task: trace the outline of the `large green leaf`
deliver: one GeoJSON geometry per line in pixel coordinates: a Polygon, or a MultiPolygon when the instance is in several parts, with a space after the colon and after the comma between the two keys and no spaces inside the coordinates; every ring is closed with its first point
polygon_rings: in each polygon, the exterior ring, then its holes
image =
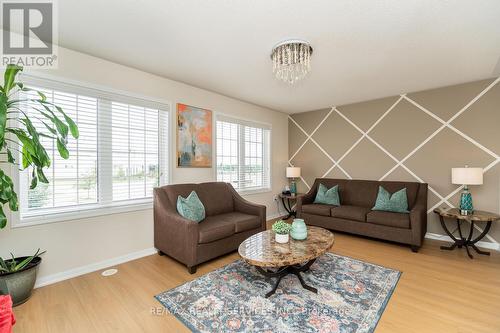
{"type": "Polygon", "coordinates": [[[37,171],[39,180],[44,183],[49,183],[49,182],[44,173],[42,167],[37,167],[37,171]]]}
{"type": "Polygon", "coordinates": [[[7,121],[7,111],[8,109],[6,104],[7,98],[8,97],[4,94],[6,93],[1,93],[0,96],[0,147],[3,147],[3,145],[5,141],[5,136],[7,121]]]}
{"type": "Polygon", "coordinates": [[[3,271],[7,271],[7,269],[8,267],[3,259],[3,258],[0,257],[0,267],[3,271]]]}
{"type": "Polygon", "coordinates": [[[5,227],[7,223],[7,219],[5,213],[4,213],[2,205],[0,205],[0,229],[4,228],[5,227]]]}
{"type": "Polygon", "coordinates": [[[49,131],[51,133],[55,135],[57,135],[57,131],[52,127],[47,124],[46,122],[42,121],[41,121],[44,125],[49,131]]]}
{"type": "Polygon", "coordinates": [[[15,159],[12,154],[11,150],[7,148],[7,158],[9,163],[13,164],[15,163],[15,159]]]}
{"type": "Polygon", "coordinates": [[[40,248],[39,248],[34,255],[26,258],[22,261],[16,264],[14,268],[14,271],[18,271],[21,270],[27,266],[36,258],[44,254],[47,251],[40,252],[40,248]]]}
{"type": "Polygon", "coordinates": [[[31,155],[35,155],[36,151],[32,141],[24,131],[20,129],[16,128],[7,128],[7,132],[9,132],[15,134],[17,138],[21,141],[23,148],[26,148],[26,151],[31,155]]]}
{"type": "Polygon", "coordinates": [[[61,107],[57,106],[55,106],[58,111],[63,114],[63,115],[65,119],[68,124],[70,131],[72,135],[75,139],[78,139],[79,135],[79,131],[77,126],[75,122],[65,113],[61,107]]]}
{"type": "Polygon", "coordinates": [[[57,130],[63,138],[66,138],[68,134],[68,125],[67,125],[52,111],[48,105],[50,105],[50,103],[44,102],[39,101],[40,103],[45,109],[48,112],[52,115],[52,120],[55,125],[57,130]]]}
{"type": "Polygon", "coordinates": [[[50,166],[50,159],[45,149],[41,144],[39,138],[39,134],[29,118],[25,118],[21,120],[25,124],[29,134],[31,137],[32,142],[35,149],[37,158],[41,163],[41,167],[46,167],[50,166]]]}
{"type": "Polygon", "coordinates": [[[69,153],[68,149],[67,149],[65,144],[62,142],[60,138],[57,138],[57,148],[61,157],[65,159],[68,159],[69,157],[69,153]]]}
{"type": "Polygon", "coordinates": [[[25,87],[23,83],[17,82],[16,84],[19,88],[21,91],[26,92],[33,91],[37,93],[44,102],[47,98],[45,94],[44,94],[40,91],[33,89],[25,87]]]}
{"type": "Polygon", "coordinates": [[[31,179],[30,189],[35,189],[38,183],[38,177],[36,173],[36,169],[34,168],[33,167],[32,176],[32,181],[31,179]]]}
{"type": "Polygon", "coordinates": [[[22,71],[23,68],[19,66],[11,64],[8,64],[5,71],[4,76],[4,83],[3,90],[6,95],[9,95],[10,90],[15,86],[15,79],[18,72],[22,71]]]}
{"type": "Polygon", "coordinates": [[[23,146],[22,151],[22,168],[23,170],[30,166],[33,162],[33,161],[30,154],[28,152],[26,148],[26,147],[23,146]]]}
{"type": "Polygon", "coordinates": [[[12,195],[12,196],[9,201],[9,208],[13,211],[18,211],[19,208],[18,203],[18,199],[17,195],[13,190],[12,195]]]}

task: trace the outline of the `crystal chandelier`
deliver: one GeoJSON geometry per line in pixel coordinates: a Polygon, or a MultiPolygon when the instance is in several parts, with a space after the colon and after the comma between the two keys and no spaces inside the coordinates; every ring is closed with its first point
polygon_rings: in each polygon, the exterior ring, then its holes
{"type": "Polygon", "coordinates": [[[271,53],[271,57],[273,64],[273,73],[275,74],[276,78],[292,85],[306,76],[310,70],[310,60],[313,49],[308,42],[301,40],[293,39],[283,41],[274,46],[271,53]]]}

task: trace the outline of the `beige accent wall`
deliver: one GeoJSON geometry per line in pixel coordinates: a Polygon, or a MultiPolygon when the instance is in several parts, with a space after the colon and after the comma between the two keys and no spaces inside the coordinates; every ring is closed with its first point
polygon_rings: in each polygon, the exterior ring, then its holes
{"type": "MultiPolygon", "coordinates": [[[[296,114],[289,116],[289,164],[302,167],[302,178],[298,185],[299,191],[307,191],[317,177],[387,180],[422,181],[429,183],[430,189],[428,199],[428,233],[444,234],[437,218],[431,210],[437,206],[457,205],[460,192],[457,185],[451,184],[451,168],[466,165],[485,168],[484,185],[471,187],[475,208],[500,213],[500,78],[474,82],[369,101],[296,114]],[[442,198],[448,199],[443,203],[442,198]]],[[[497,246],[500,241],[500,222],[493,225],[488,238],[483,239],[497,246]]]]}
{"type": "MultiPolygon", "coordinates": [[[[46,282],[54,278],[64,277],[67,272],[77,272],[118,257],[128,256],[132,253],[142,253],[153,248],[153,216],[152,209],[102,216],[12,229],[10,222],[6,228],[0,231],[0,256],[8,257],[10,251],[18,255],[27,255],[39,248],[46,250],[38,276],[46,282]]],[[[175,103],[183,103],[202,107],[236,117],[266,123],[272,125],[272,166],[272,188],[270,192],[247,195],[245,199],[266,205],[268,217],[278,214],[273,198],[287,182],[284,172],[287,164],[287,114],[243,102],[238,100],[101,59],[59,47],[59,69],[36,73],[77,83],[121,91],[171,102],[175,113],[175,103]]],[[[213,168],[175,168],[174,142],[171,142],[171,183],[215,181],[216,176],[213,168]]],[[[174,132],[175,118],[171,117],[171,125],[170,130],[174,132]]]]}

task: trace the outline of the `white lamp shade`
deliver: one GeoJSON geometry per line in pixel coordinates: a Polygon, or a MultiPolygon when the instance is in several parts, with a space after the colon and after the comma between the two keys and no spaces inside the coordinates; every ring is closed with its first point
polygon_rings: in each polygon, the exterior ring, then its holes
{"type": "Polygon", "coordinates": [[[301,173],[301,171],[300,167],[287,167],[286,170],[286,177],[289,178],[299,178],[301,173]]]}
{"type": "Polygon", "coordinates": [[[452,168],[452,183],[459,185],[479,185],[483,184],[483,168],[471,168],[465,167],[463,168],[452,168]]]}

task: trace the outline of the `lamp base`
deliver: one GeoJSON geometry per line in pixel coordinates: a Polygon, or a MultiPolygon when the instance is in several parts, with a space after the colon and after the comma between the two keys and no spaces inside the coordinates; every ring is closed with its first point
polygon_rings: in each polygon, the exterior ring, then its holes
{"type": "Polygon", "coordinates": [[[470,215],[472,215],[474,211],[472,210],[462,210],[461,208],[460,213],[460,214],[465,216],[470,215]]]}
{"type": "Polygon", "coordinates": [[[292,181],[291,179],[290,186],[290,191],[292,195],[295,195],[297,192],[296,183],[294,179],[292,181]]]}
{"type": "Polygon", "coordinates": [[[459,208],[461,216],[462,215],[472,215],[474,210],[473,207],[472,195],[471,194],[468,190],[466,186],[464,190],[461,194],[459,208]]]}

